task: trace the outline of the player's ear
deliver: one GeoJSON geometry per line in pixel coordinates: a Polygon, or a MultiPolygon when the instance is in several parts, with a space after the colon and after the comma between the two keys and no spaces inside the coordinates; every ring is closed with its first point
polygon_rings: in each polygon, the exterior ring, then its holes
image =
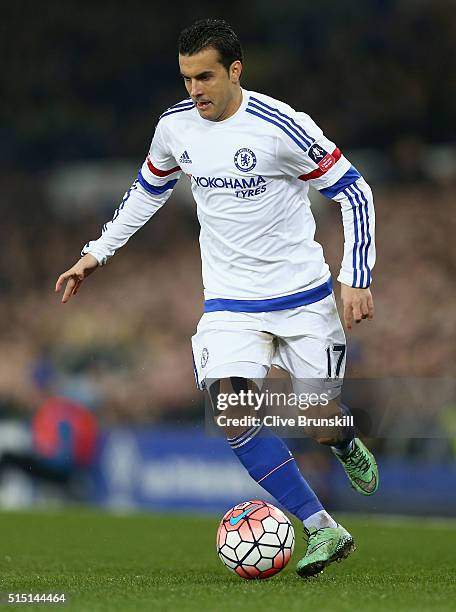
{"type": "Polygon", "coordinates": [[[233,84],[237,84],[239,83],[242,71],[242,64],[238,59],[231,64],[229,71],[230,80],[233,84]]]}

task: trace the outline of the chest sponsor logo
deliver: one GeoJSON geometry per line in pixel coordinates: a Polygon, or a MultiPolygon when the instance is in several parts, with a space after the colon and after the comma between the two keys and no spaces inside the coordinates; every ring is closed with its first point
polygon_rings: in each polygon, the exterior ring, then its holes
{"type": "Polygon", "coordinates": [[[191,179],[197,187],[204,188],[221,188],[234,190],[236,197],[243,199],[253,197],[261,194],[266,191],[266,180],[260,175],[247,178],[211,177],[198,176],[192,175],[191,179]]]}
{"type": "Polygon", "coordinates": [[[256,165],[257,161],[256,157],[253,151],[248,148],[241,148],[235,153],[234,160],[235,165],[240,171],[247,172],[251,171],[256,165]]]}

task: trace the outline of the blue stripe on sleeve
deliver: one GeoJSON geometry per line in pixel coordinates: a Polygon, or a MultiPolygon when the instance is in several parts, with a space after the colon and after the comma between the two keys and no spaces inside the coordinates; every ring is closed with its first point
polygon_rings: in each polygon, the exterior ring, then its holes
{"type": "Polygon", "coordinates": [[[191,110],[196,107],[193,103],[189,103],[189,105],[181,108],[175,108],[171,110],[169,110],[165,112],[159,117],[159,121],[163,118],[167,116],[172,114],[179,113],[190,110],[191,110]]]}
{"type": "Polygon", "coordinates": [[[347,196],[349,200],[352,207],[354,225],[355,239],[352,252],[353,279],[352,287],[357,287],[357,277],[356,256],[358,241],[358,223],[356,211],[356,207],[350,193],[347,188],[344,192],[347,196]]]}
{"type": "Polygon", "coordinates": [[[137,178],[142,187],[149,193],[153,195],[158,195],[162,194],[166,191],[174,188],[175,184],[177,183],[177,179],[171,180],[161,186],[156,186],[149,183],[145,180],[140,170],[137,178]]]}
{"type": "Polygon", "coordinates": [[[358,248],[359,255],[360,271],[360,287],[364,287],[364,275],[365,273],[363,261],[363,248],[365,248],[366,241],[365,240],[364,213],[363,206],[355,190],[350,185],[346,190],[353,194],[358,205],[357,208],[358,213],[360,222],[360,240],[358,248]]]}
{"type": "Polygon", "coordinates": [[[331,186],[326,188],[320,189],[319,192],[326,197],[330,199],[337,195],[361,177],[361,176],[357,169],[352,165],[351,168],[335,183],[331,186]]]}
{"type": "Polygon", "coordinates": [[[363,251],[363,248],[365,244],[364,235],[364,218],[362,206],[357,194],[352,188],[352,186],[348,187],[346,192],[351,194],[354,200],[351,200],[352,206],[355,206],[359,217],[360,226],[359,229],[360,238],[359,243],[357,247],[359,262],[359,267],[360,275],[359,286],[363,288],[364,280],[363,251]]]}
{"type": "Polygon", "coordinates": [[[270,123],[275,125],[281,129],[285,133],[296,143],[299,148],[306,152],[308,148],[302,144],[302,142],[297,140],[289,130],[279,123],[266,116],[247,107],[246,112],[256,116],[270,123]]]}
{"type": "Polygon", "coordinates": [[[258,99],[253,96],[250,96],[250,101],[253,101],[265,108],[279,115],[284,118],[291,123],[301,132],[303,139],[306,143],[309,148],[316,140],[310,136],[294,119],[283,113],[276,108],[272,107],[264,102],[258,99]]]}
{"type": "Polygon", "coordinates": [[[132,184],[125,194],[119,206],[115,210],[113,214],[112,218],[109,222],[104,224],[102,228],[102,233],[106,231],[108,227],[108,223],[112,222],[119,216],[120,212],[124,207],[130,196],[132,191],[136,190],[138,183],[137,178],[132,184]]]}
{"type": "Polygon", "coordinates": [[[248,108],[254,109],[273,118],[277,121],[281,122],[296,135],[296,137],[300,139],[307,147],[308,143],[301,135],[293,126],[283,119],[268,111],[253,103],[249,103],[248,108]]]}
{"type": "Polygon", "coordinates": [[[356,193],[357,191],[359,195],[363,202],[363,207],[365,212],[366,222],[366,227],[367,241],[365,245],[364,258],[364,262],[365,268],[367,272],[367,279],[366,286],[369,286],[371,282],[371,272],[370,268],[368,264],[368,251],[371,244],[372,238],[370,233],[369,216],[368,200],[363,192],[357,184],[352,184],[351,189],[356,193]]]}
{"type": "Polygon", "coordinates": [[[274,118],[287,126],[292,131],[296,134],[299,139],[303,141],[306,146],[310,147],[314,140],[303,130],[301,126],[290,117],[276,109],[265,104],[253,97],[251,97],[248,104],[248,108],[254,108],[265,114],[274,118]]]}
{"type": "Polygon", "coordinates": [[[166,112],[173,109],[180,108],[185,106],[186,107],[189,105],[194,105],[194,104],[191,98],[188,98],[188,99],[182,102],[174,104],[165,111],[166,112]]]}

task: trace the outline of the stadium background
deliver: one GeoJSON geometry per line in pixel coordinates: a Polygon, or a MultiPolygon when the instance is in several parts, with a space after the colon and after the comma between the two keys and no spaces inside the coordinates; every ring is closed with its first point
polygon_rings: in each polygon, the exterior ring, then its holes
{"type": "MultiPolygon", "coordinates": [[[[375,322],[358,326],[349,336],[349,376],[364,378],[411,378],[450,381],[450,390],[435,417],[429,420],[429,439],[390,437],[373,441],[382,467],[382,488],[373,500],[358,499],[326,453],[304,443],[296,448],[304,470],[332,509],[456,515],[456,407],[454,396],[456,342],[454,277],[456,272],[454,191],[456,183],[456,145],[454,136],[456,15],[452,0],[344,1],[322,5],[309,2],[231,2],[229,10],[214,2],[182,3],[172,11],[133,1],[123,6],[81,2],[41,3],[39,11],[33,3],[19,1],[2,7],[1,133],[0,336],[0,449],[24,449],[29,445],[31,416],[47,397],[58,394],[77,399],[94,411],[102,430],[94,468],[77,493],[79,500],[114,507],[223,509],[254,491],[221,441],[205,437],[202,431],[203,397],[195,390],[189,341],[203,308],[195,207],[181,184],[163,210],[103,269],[87,280],[75,300],[63,307],[53,290],[56,277],[75,261],[84,242],[97,236],[131,182],[148,149],[156,120],[163,109],[186,96],[177,68],[176,39],[181,28],[202,16],[222,16],[229,20],[241,36],[245,54],[244,87],[265,92],[309,113],[360,169],[374,188],[377,213],[378,262],[374,274],[375,322]]],[[[31,484],[23,474],[9,472],[1,481],[0,502],[5,508],[71,500],[74,493],[31,484]]],[[[313,196],[318,233],[334,275],[337,271],[343,245],[339,207],[313,196]]]]}

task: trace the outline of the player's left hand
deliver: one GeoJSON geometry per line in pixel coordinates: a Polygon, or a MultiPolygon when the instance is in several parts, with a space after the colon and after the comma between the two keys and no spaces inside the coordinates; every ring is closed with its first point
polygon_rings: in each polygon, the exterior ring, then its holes
{"type": "Polygon", "coordinates": [[[341,284],[341,298],[343,303],[344,321],[348,330],[352,330],[353,320],[357,323],[364,319],[372,320],[374,316],[374,307],[372,295],[369,288],[353,288],[342,283],[341,284]]]}

